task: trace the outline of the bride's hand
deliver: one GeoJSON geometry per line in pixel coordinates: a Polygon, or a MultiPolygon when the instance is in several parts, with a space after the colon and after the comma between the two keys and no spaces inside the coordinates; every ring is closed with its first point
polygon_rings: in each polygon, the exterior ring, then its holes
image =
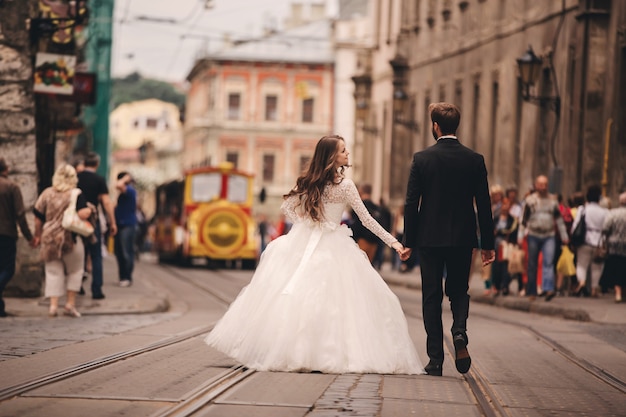
{"type": "Polygon", "coordinates": [[[397,253],[401,255],[402,254],[404,250],[404,246],[399,242],[394,242],[391,246],[397,253]]]}

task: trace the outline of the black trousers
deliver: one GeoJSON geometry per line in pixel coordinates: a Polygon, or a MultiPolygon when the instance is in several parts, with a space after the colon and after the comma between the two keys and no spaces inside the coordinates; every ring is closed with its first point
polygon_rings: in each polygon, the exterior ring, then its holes
{"type": "Polygon", "coordinates": [[[0,315],[5,316],[5,304],[3,298],[3,291],[15,273],[16,261],[16,256],[17,238],[1,235],[0,236],[0,315]]]}
{"type": "Polygon", "coordinates": [[[442,313],[444,266],[446,271],[445,284],[445,294],[449,297],[453,320],[453,324],[451,330],[453,335],[460,333],[466,337],[466,326],[469,309],[469,277],[472,258],[472,247],[420,247],[418,251],[422,280],[423,308],[423,317],[427,338],[427,353],[431,362],[441,364],[444,359],[442,313]]]}

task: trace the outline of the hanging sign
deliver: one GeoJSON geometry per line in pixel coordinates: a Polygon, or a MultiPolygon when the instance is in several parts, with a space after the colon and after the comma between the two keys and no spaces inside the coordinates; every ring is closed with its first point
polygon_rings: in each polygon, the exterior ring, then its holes
{"type": "Polygon", "coordinates": [[[37,53],[36,58],[34,76],[34,92],[37,93],[67,95],[72,95],[74,91],[74,79],[76,63],[76,57],[72,55],[64,55],[45,53],[37,53]]]}

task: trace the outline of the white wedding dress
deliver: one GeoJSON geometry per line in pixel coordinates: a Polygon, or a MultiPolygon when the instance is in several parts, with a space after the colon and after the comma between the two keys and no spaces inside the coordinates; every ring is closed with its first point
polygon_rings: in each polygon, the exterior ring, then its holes
{"type": "Polygon", "coordinates": [[[320,371],[326,373],[420,374],[424,371],[408,332],[408,326],[399,301],[351,237],[351,230],[340,223],[343,210],[350,204],[364,225],[389,245],[396,241],[368,213],[352,180],[344,179],[341,183],[328,185],[323,194],[323,210],[324,222],[316,222],[302,214],[297,197],[291,197],[283,203],[282,210],[294,224],[289,233],[271,242],[263,253],[251,282],[244,288],[206,339],[207,344],[236,359],[247,367],[263,371],[320,371]]]}

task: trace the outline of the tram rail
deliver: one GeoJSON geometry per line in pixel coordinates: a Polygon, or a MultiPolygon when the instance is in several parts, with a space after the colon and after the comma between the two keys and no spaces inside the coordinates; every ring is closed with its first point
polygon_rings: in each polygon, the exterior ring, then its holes
{"type": "MultiPolygon", "coordinates": [[[[149,344],[140,348],[119,352],[76,365],[57,371],[45,376],[11,386],[0,390],[0,401],[4,401],[27,392],[101,368],[112,365],[121,361],[181,343],[207,333],[214,327],[214,323],[209,325],[194,328],[149,344]]],[[[188,283],[207,293],[224,305],[228,305],[231,302],[225,296],[197,283],[190,279],[174,268],[161,266],[179,279],[184,280],[188,283]]]]}
{"type": "MultiPolygon", "coordinates": [[[[51,374],[0,390],[0,401],[4,401],[36,389],[135,357],[179,344],[207,333],[213,328],[214,324],[205,326],[195,327],[138,348],[119,352],[60,370],[51,374]]],[[[220,396],[235,387],[257,371],[236,364],[225,369],[184,395],[180,399],[171,402],[150,417],[185,417],[193,415],[203,408],[212,404],[220,396]]],[[[475,312],[475,317],[516,327],[530,333],[538,341],[550,347],[551,351],[563,357],[599,380],[622,393],[626,393],[626,382],[608,371],[599,367],[580,357],[541,331],[527,324],[475,312]]],[[[479,361],[474,360],[470,371],[463,375],[470,393],[474,397],[482,415],[489,417],[511,416],[510,411],[489,381],[479,361]]],[[[195,278],[186,270],[181,270],[172,266],[162,265],[159,267],[167,270],[169,275],[188,284],[209,295],[221,304],[228,305],[232,300],[232,296],[216,291],[210,284],[195,278]]],[[[445,336],[445,348],[454,356],[454,348],[450,336],[445,336]]],[[[228,281],[233,278],[225,271],[212,271],[228,281]]],[[[421,320],[421,314],[413,314],[412,309],[404,312],[408,316],[421,320]]]]}

